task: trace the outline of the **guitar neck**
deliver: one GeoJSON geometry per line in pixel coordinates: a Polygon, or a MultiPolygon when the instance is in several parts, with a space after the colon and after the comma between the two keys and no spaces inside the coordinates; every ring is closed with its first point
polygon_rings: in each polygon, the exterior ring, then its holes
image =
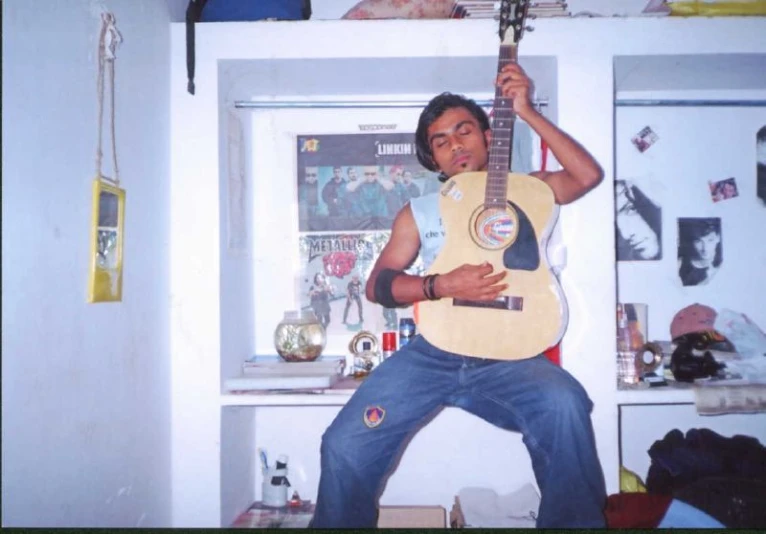
{"type": "MultiPolygon", "coordinates": [[[[507,194],[507,179],[512,159],[513,134],[516,115],[513,109],[513,100],[502,95],[500,87],[496,87],[491,125],[492,137],[489,155],[487,182],[485,193],[485,206],[489,208],[504,208],[507,194]]],[[[498,74],[507,63],[517,63],[517,45],[501,45],[498,60],[498,74]]]]}

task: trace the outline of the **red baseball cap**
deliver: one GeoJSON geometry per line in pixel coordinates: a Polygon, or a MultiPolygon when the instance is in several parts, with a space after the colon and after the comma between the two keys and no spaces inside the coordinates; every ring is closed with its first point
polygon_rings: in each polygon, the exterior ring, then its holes
{"type": "Polygon", "coordinates": [[[714,324],[718,313],[710,307],[697,303],[682,309],[675,314],[670,326],[670,332],[672,340],[689,333],[715,331],[714,324]]]}

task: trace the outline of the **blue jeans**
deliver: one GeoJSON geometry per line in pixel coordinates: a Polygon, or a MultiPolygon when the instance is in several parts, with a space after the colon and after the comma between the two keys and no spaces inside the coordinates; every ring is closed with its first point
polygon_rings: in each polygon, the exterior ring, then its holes
{"type": "Polygon", "coordinates": [[[521,432],[530,455],[541,498],[536,527],[605,527],[604,509],[606,493],[602,470],[597,455],[590,415],[592,403],[582,386],[569,374],[542,355],[518,361],[502,361],[465,357],[438,349],[418,335],[411,342],[381,364],[364,381],[323,435],[321,447],[321,474],[315,513],[310,526],[317,528],[355,528],[376,527],[377,501],[385,480],[407,441],[428,419],[445,406],[459,407],[501,428],[521,432]],[[379,425],[372,428],[365,423],[363,416],[367,408],[379,406],[386,411],[379,425]]]}

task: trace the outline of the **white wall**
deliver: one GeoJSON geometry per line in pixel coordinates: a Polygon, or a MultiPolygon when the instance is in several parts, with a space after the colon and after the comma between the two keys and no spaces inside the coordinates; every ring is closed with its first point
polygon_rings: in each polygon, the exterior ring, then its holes
{"type": "MultiPolygon", "coordinates": [[[[107,527],[170,526],[170,379],[168,310],[169,264],[169,17],[167,4],[154,0],[7,0],[2,3],[3,30],[2,263],[2,526],[57,527],[107,527]],[[90,246],[91,188],[95,172],[97,47],[101,6],[115,13],[124,40],[116,64],[116,131],[122,184],[127,192],[123,301],[119,303],[86,304],[90,246]]],[[[105,147],[105,174],[111,175],[111,151],[105,147]]]]}
{"type": "MultiPolygon", "coordinates": [[[[619,107],[616,113],[616,167],[618,179],[630,180],[662,208],[662,260],[618,262],[618,293],[620,301],[648,304],[648,334],[651,340],[670,341],[670,325],[675,313],[689,305],[700,302],[719,311],[725,308],[746,314],[762,328],[766,328],[766,279],[760,274],[766,266],[766,246],[761,239],[753,239],[753,234],[766,227],[766,210],[756,194],[756,132],[766,124],[766,107],[619,107]],[[720,217],[724,260],[715,276],[705,285],[683,287],[678,276],[678,217],[720,217]],[[739,192],[739,197],[714,203],[707,184],[735,177],[739,192]],[[631,144],[631,138],[648,124],[658,136],[658,141],[643,154],[631,144]]],[[[711,92],[711,98],[728,99],[728,91],[711,92]]]]}

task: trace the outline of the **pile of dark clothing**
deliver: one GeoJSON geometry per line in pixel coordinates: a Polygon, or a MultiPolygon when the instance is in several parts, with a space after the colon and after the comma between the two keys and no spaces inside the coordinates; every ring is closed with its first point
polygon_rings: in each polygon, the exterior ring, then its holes
{"type": "Polygon", "coordinates": [[[766,527],[766,449],[756,438],[740,435],[725,438],[710,429],[690,429],[685,435],[679,430],[673,429],[661,440],[655,442],[648,451],[652,460],[645,484],[650,493],[669,494],[707,513],[730,528],[755,528],[766,527]]]}
{"type": "Polygon", "coordinates": [[[606,511],[609,526],[656,527],[672,499],[681,501],[707,514],[729,528],[766,528],[766,449],[756,438],[739,435],[728,438],[704,428],[689,430],[685,435],[676,428],[651,446],[648,453],[652,460],[646,480],[647,493],[610,495],[606,511]]]}

